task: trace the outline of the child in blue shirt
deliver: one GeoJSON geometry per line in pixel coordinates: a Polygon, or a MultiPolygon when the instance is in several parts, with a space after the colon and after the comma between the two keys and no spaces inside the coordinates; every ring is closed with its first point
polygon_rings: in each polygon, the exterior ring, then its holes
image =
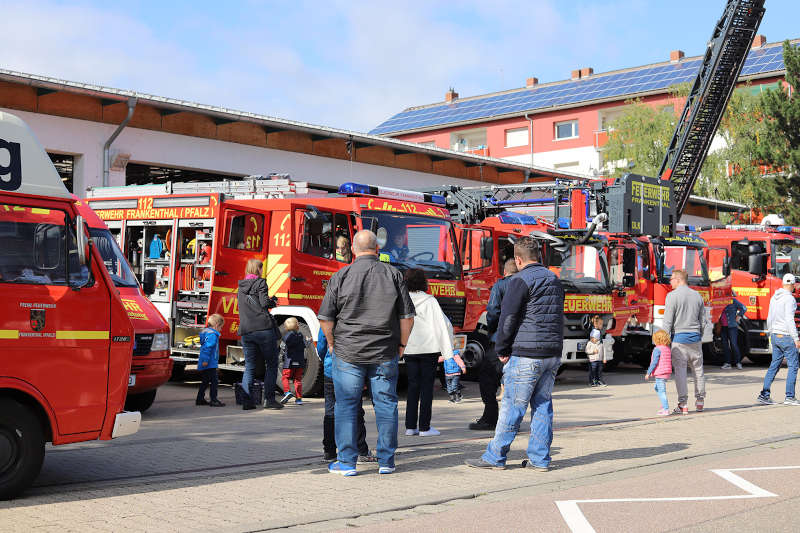
{"type": "Polygon", "coordinates": [[[213,314],[208,317],[208,326],[199,333],[201,344],[197,367],[201,374],[201,382],[196,401],[196,405],[209,405],[212,407],[221,407],[225,405],[223,402],[219,401],[217,396],[218,384],[218,376],[217,372],[219,353],[219,344],[220,332],[224,324],[224,320],[222,316],[218,314],[213,314]],[[211,402],[205,401],[205,390],[210,386],[211,402]]]}

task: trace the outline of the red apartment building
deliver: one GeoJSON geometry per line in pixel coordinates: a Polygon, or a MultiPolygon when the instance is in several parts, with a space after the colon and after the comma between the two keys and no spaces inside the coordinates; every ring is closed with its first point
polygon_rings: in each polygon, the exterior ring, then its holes
{"type": "MultiPolygon", "coordinates": [[[[622,113],[627,99],[639,98],[652,106],[680,113],[685,102],[670,95],[670,87],[682,83],[693,83],[703,57],[685,57],[682,51],[674,50],[666,62],[595,74],[591,67],[572,70],[570,79],[542,84],[534,77],[528,78],[525,87],[501,92],[462,98],[452,88],[447,92],[444,102],[409,108],[383,122],[370,132],[422,144],[461,151],[564,171],[590,175],[603,171],[602,149],[607,140],[609,124],[622,113]]],[[[740,76],[740,84],[751,83],[749,90],[760,91],[785,83],[785,70],[781,42],[767,44],[764,35],[757,35],[740,76]]],[[[800,39],[791,42],[797,46],[800,39]]]]}

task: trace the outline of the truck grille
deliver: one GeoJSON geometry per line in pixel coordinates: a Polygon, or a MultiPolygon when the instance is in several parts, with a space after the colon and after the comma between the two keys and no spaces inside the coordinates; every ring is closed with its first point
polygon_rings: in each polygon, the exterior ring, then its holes
{"type": "Polygon", "coordinates": [[[133,352],[133,356],[144,356],[150,354],[153,340],[153,334],[136,334],[134,338],[135,338],[135,344],[133,352]]]}
{"type": "Polygon", "coordinates": [[[442,310],[451,322],[454,328],[459,328],[463,327],[466,307],[466,300],[463,298],[441,297],[436,297],[437,300],[442,310]]]}

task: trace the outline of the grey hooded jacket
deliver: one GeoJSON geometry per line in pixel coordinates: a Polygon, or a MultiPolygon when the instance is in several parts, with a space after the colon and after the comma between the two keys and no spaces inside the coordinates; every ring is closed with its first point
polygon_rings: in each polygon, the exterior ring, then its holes
{"type": "Polygon", "coordinates": [[[793,340],[798,341],[798,333],[795,321],[795,313],[797,306],[796,300],[792,293],[781,287],[775,292],[770,301],[767,323],[767,329],[771,333],[791,336],[793,340]]]}

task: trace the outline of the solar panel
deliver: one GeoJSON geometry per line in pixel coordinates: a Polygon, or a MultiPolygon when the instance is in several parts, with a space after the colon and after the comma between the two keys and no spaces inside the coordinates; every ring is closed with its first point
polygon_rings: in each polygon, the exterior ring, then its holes
{"type": "MultiPolygon", "coordinates": [[[[549,86],[529,88],[508,93],[446,103],[418,109],[407,110],[393,116],[372,130],[370,134],[381,134],[439,125],[444,125],[479,118],[486,118],[562,105],[613,97],[618,97],[656,90],[665,90],[676,84],[690,82],[694,79],[701,64],[701,60],[697,59],[666,65],[661,65],[608,75],[596,75],[586,79],[570,81],[549,86]]],[[[773,46],[765,49],[751,50],[742,70],[742,75],[751,75],[784,69],[782,46],[773,46]]]]}

